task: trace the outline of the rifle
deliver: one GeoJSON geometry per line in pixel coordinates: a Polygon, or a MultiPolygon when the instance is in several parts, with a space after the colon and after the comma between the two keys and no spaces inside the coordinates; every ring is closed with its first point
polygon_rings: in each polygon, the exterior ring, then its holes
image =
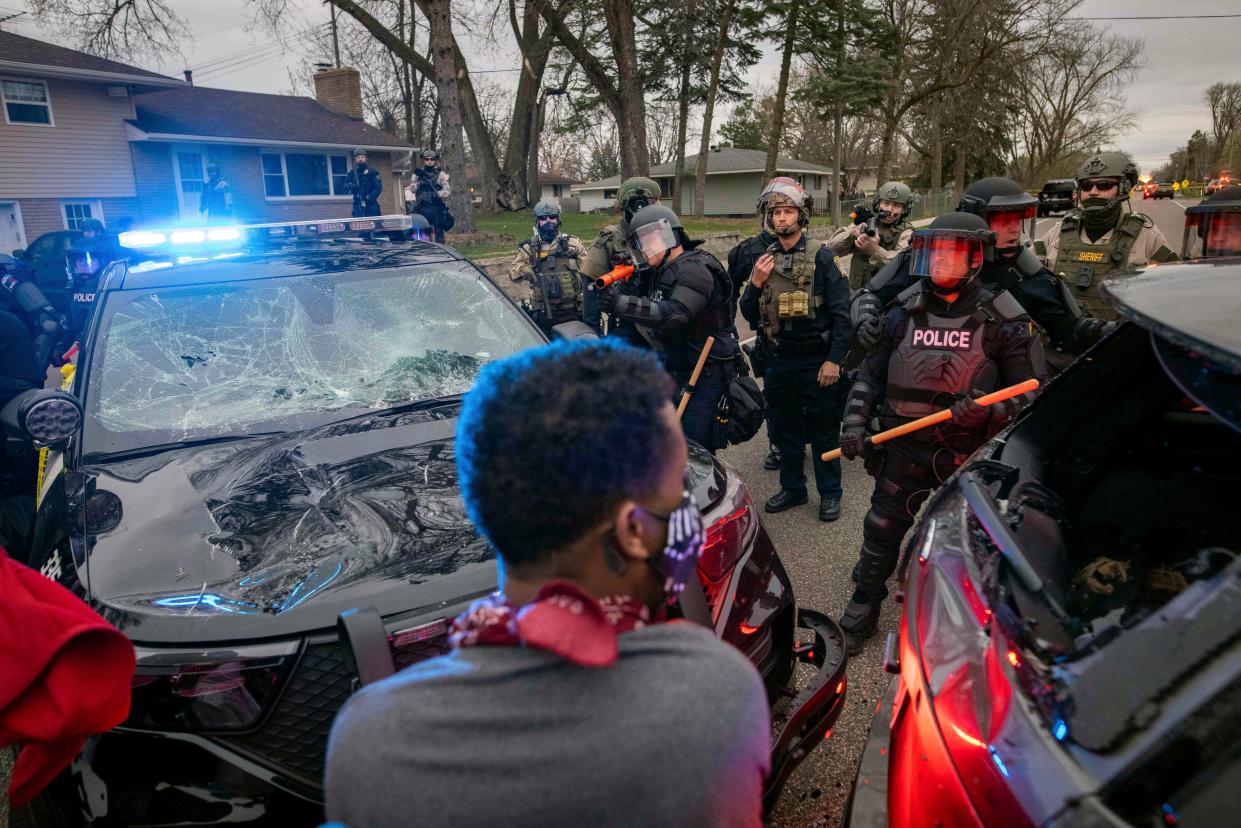
{"type": "Polygon", "coordinates": [[[862,205],[858,205],[850,214],[850,218],[854,225],[865,225],[864,234],[873,238],[877,231],[877,218],[873,212],[868,208],[862,205]]]}

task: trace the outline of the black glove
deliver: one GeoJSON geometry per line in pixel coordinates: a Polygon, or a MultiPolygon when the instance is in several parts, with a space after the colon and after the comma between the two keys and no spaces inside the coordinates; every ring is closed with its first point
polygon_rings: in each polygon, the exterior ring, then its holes
{"type": "Polygon", "coordinates": [[[865,430],[861,428],[855,429],[847,429],[842,433],[840,441],[840,447],[842,454],[846,459],[852,460],[864,455],[867,447],[865,441],[865,430]]]}
{"type": "Polygon", "coordinates": [[[596,292],[596,304],[600,312],[611,314],[615,309],[617,301],[617,294],[615,290],[608,288],[598,290],[590,288],[596,292]]]}
{"type": "Polygon", "coordinates": [[[978,429],[987,425],[991,418],[992,413],[989,407],[980,405],[971,398],[967,397],[959,400],[951,407],[954,422],[966,429],[978,429]]]}
{"type": "Polygon", "coordinates": [[[855,335],[858,342],[865,350],[869,351],[873,349],[879,344],[882,334],[882,324],[879,317],[869,317],[859,322],[855,329],[855,335]]]}

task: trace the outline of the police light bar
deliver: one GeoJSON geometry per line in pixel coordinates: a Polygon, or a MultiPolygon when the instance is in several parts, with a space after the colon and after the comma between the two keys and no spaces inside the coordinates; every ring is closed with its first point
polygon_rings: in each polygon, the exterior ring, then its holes
{"type": "Polygon", "coordinates": [[[412,217],[394,214],[364,218],[338,218],[334,219],[237,225],[134,230],[121,233],[118,238],[120,245],[125,248],[141,250],[170,247],[181,249],[194,245],[210,247],[249,239],[310,238],[339,233],[366,231],[400,231],[412,228],[412,217]]]}

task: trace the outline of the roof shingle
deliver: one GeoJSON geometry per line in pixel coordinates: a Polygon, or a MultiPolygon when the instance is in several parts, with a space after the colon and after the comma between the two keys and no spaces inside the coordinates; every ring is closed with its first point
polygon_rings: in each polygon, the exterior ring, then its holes
{"type": "Polygon", "coordinates": [[[149,78],[162,83],[182,83],[175,79],[146,70],[52,44],[6,31],[0,31],[0,63],[19,64],[85,71],[100,72],[149,78]]]}

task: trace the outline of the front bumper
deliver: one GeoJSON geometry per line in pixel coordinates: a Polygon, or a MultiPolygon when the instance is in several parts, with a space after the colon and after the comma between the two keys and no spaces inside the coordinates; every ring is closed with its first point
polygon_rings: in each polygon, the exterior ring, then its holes
{"type": "Polygon", "coordinates": [[[885,828],[889,825],[888,816],[889,750],[894,700],[899,692],[900,675],[893,677],[875,712],[859,766],[858,773],[846,811],[844,824],[845,828],[885,828]]]}
{"type": "Polygon", "coordinates": [[[814,633],[813,643],[795,645],[794,652],[800,662],[814,665],[817,671],[805,688],[784,703],[778,703],[772,714],[772,768],[764,792],[764,811],[769,811],[775,804],[785,783],[792,772],[818,744],[822,743],[839,716],[845,702],[847,655],[843,633],[837,623],[823,614],[812,610],[800,609],[797,615],[797,627],[814,633]]]}

